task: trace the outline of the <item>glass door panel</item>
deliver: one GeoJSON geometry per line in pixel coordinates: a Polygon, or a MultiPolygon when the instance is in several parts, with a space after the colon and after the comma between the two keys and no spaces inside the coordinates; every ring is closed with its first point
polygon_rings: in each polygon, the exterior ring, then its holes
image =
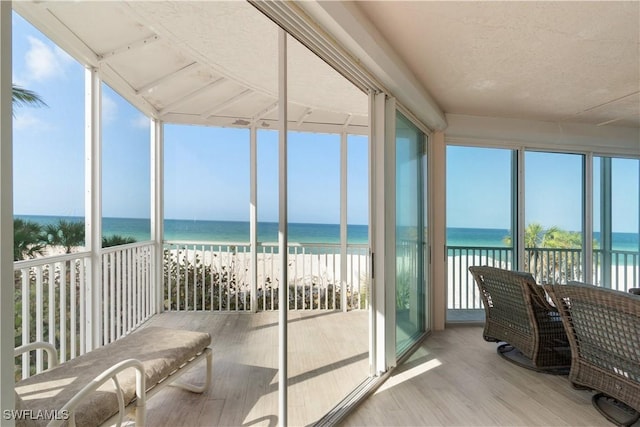
{"type": "Polygon", "coordinates": [[[423,207],[424,196],[423,191],[423,154],[424,135],[399,112],[396,121],[396,350],[399,355],[410,346],[424,330],[424,267],[423,250],[424,234],[423,207]]]}
{"type": "Polygon", "coordinates": [[[582,280],[583,266],[582,262],[583,218],[583,155],[540,152],[525,152],[525,240],[524,269],[532,273],[539,283],[566,283],[572,280],[582,280]]]}
{"type": "Polygon", "coordinates": [[[640,287],[640,241],[639,237],[640,221],[640,160],[602,157],[595,157],[594,162],[594,239],[593,262],[593,280],[588,282],[604,287],[625,291],[631,288],[640,287]]]}
{"type": "Polygon", "coordinates": [[[348,196],[368,193],[368,138],[347,135],[348,127],[341,128],[345,133],[327,132],[327,120],[339,120],[341,124],[348,117],[337,115],[342,108],[341,101],[350,100],[352,107],[363,112],[368,111],[368,96],[344,78],[294,38],[287,36],[289,118],[287,175],[288,227],[288,288],[289,296],[287,333],[288,425],[311,425],[316,423],[370,376],[369,348],[370,322],[367,291],[368,260],[368,199],[348,196]],[[310,99],[309,88],[320,84],[326,97],[310,99]],[[314,81],[309,70],[319,73],[325,77],[314,81]],[[308,108],[304,102],[313,102],[316,108],[308,108]],[[350,154],[358,164],[348,163],[350,154]],[[349,214],[359,222],[350,223],[349,214]]]}
{"type": "Polygon", "coordinates": [[[512,270],[514,249],[513,228],[513,166],[514,152],[510,150],[456,146],[448,146],[447,151],[447,195],[447,282],[447,322],[457,322],[480,321],[485,317],[477,287],[467,268],[472,265],[488,265],[512,270]]]}

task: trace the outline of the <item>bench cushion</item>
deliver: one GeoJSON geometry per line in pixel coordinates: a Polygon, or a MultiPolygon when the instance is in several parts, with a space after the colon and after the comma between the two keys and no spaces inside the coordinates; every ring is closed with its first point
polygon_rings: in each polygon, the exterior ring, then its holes
{"type": "MultiPolygon", "coordinates": [[[[205,333],[156,327],[146,327],[138,330],[116,341],[66,362],[50,370],[20,381],[16,385],[16,391],[19,397],[17,409],[32,410],[34,414],[44,410],[58,410],[86,385],[102,372],[118,362],[132,358],[140,360],[145,367],[146,387],[149,390],[202,351],[211,343],[210,335],[205,333]]],[[[110,380],[76,408],[76,422],[78,426],[94,426],[99,425],[118,412],[117,397],[112,384],[110,380]]],[[[124,392],[125,406],[135,400],[135,369],[129,368],[116,376],[124,392]]],[[[46,425],[49,420],[31,420],[20,425],[46,425]]]]}

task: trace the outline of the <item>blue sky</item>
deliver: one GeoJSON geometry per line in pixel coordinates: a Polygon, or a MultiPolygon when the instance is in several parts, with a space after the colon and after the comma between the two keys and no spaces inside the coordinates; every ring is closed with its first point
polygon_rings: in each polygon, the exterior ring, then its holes
{"type": "MultiPolygon", "coordinates": [[[[206,128],[198,126],[166,125],[165,130],[165,215],[170,218],[193,219],[215,218],[219,219],[249,221],[248,202],[250,195],[249,144],[249,129],[206,128]],[[185,143],[189,143],[189,149],[185,149],[185,143]]],[[[319,223],[339,223],[340,209],[340,135],[334,135],[291,132],[288,139],[289,173],[288,197],[290,222],[319,223]]],[[[257,135],[258,161],[258,221],[278,221],[278,137],[275,131],[259,130],[257,135]]],[[[350,136],[348,140],[348,184],[351,190],[348,202],[348,223],[366,224],[368,220],[367,207],[367,138],[360,136],[350,136]]]]}
{"type": "MultiPolygon", "coordinates": [[[[447,226],[452,227],[489,228],[509,229],[511,220],[511,150],[501,149],[449,146],[447,150],[447,226]]],[[[525,152],[525,223],[538,222],[546,228],[556,226],[566,230],[582,231],[582,165],[583,159],[582,155],[539,152],[525,152]]],[[[640,161],[635,159],[613,159],[613,178],[612,213],[613,231],[637,233],[639,225],[640,161]]],[[[594,230],[599,232],[599,186],[594,184],[594,230]]],[[[594,171],[596,184],[599,176],[599,160],[596,156],[594,171]]]]}
{"type": "MultiPolygon", "coordinates": [[[[45,108],[20,107],[16,109],[14,123],[14,213],[25,215],[84,216],[84,68],[19,16],[13,13],[13,83],[37,92],[49,106],[45,108]]],[[[248,129],[210,128],[196,126],[166,125],[165,130],[165,217],[181,219],[249,220],[249,133],[248,129]]],[[[103,195],[102,208],[104,217],[148,218],[150,214],[149,120],[111,89],[103,83],[103,195]]],[[[289,180],[288,193],[290,222],[317,223],[340,223],[340,135],[300,133],[291,132],[289,138],[289,180]]],[[[277,132],[258,131],[258,213],[260,221],[278,221],[278,149],[277,132]]],[[[365,225],[368,221],[368,150],[366,137],[351,135],[348,140],[348,182],[350,193],[348,203],[348,223],[365,225]]]]}

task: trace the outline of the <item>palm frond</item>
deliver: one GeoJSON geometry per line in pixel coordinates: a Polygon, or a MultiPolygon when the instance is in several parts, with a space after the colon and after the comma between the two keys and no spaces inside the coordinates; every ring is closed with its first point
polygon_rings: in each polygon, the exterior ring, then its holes
{"type": "Polygon", "coordinates": [[[17,106],[25,106],[46,107],[47,105],[44,101],[38,94],[33,91],[26,89],[20,87],[14,84],[12,87],[12,102],[17,106]]]}

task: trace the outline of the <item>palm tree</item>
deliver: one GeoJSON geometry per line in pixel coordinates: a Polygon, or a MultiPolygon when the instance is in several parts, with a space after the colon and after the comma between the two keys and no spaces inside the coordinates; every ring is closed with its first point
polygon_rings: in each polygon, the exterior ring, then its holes
{"type": "Polygon", "coordinates": [[[545,247],[555,249],[560,249],[554,255],[552,259],[548,261],[549,267],[553,267],[555,280],[560,282],[566,280],[570,280],[575,277],[580,277],[581,261],[580,263],[579,255],[569,249],[580,249],[582,245],[582,236],[580,232],[575,232],[563,230],[556,227],[553,227],[545,232],[545,247]]]}
{"type": "MultiPolygon", "coordinates": [[[[18,219],[14,219],[14,261],[25,259],[25,257],[33,258],[36,255],[42,255],[47,242],[42,235],[42,227],[38,224],[32,221],[18,219]]],[[[15,106],[24,106],[28,105],[38,107],[47,105],[41,97],[36,93],[30,90],[22,88],[12,83],[12,104],[15,106]]]]}
{"type": "Polygon", "coordinates": [[[525,248],[534,248],[543,247],[546,233],[544,229],[540,223],[533,222],[527,225],[525,232],[525,248]]]}
{"type": "MultiPolygon", "coordinates": [[[[544,243],[545,234],[546,234],[541,224],[537,223],[530,223],[525,229],[525,236],[524,238],[525,248],[534,248],[543,247],[544,243]]],[[[512,246],[512,235],[508,235],[503,238],[503,242],[508,246],[512,246]]]]}
{"type": "Polygon", "coordinates": [[[44,229],[44,234],[49,244],[57,246],[63,246],[66,253],[71,253],[72,248],[84,245],[85,235],[85,224],[81,221],[68,221],[60,219],[57,224],[49,224],[44,229]]]}
{"type": "MultiPolygon", "coordinates": [[[[567,233],[555,226],[545,230],[541,223],[533,222],[527,225],[525,229],[524,241],[525,253],[529,254],[525,258],[524,270],[536,275],[540,275],[546,269],[545,262],[545,258],[542,258],[539,248],[559,248],[559,246],[553,246],[559,242],[558,238],[567,233]]],[[[512,236],[506,236],[503,240],[509,247],[512,243],[512,236]]]]}
{"type": "Polygon", "coordinates": [[[43,255],[43,252],[46,245],[46,241],[43,237],[42,228],[38,223],[17,218],[14,221],[14,261],[17,261],[28,258],[33,258],[37,255],[43,255]]]}
{"type": "MultiPolygon", "coordinates": [[[[525,270],[541,277],[547,277],[552,276],[556,282],[561,281],[562,276],[566,276],[567,280],[576,276],[578,272],[575,270],[580,268],[580,264],[569,251],[563,251],[566,249],[579,249],[582,244],[582,233],[563,230],[556,226],[544,229],[541,224],[533,222],[526,226],[525,233],[525,247],[529,255],[525,259],[525,270]],[[537,249],[559,249],[561,251],[542,251],[537,249]],[[543,252],[547,253],[543,257],[543,252]]],[[[510,236],[506,237],[505,242],[510,242],[510,236]]]]}
{"type": "Polygon", "coordinates": [[[562,230],[556,227],[551,227],[545,234],[545,247],[565,249],[576,249],[582,247],[582,238],[581,233],[562,230]]]}

